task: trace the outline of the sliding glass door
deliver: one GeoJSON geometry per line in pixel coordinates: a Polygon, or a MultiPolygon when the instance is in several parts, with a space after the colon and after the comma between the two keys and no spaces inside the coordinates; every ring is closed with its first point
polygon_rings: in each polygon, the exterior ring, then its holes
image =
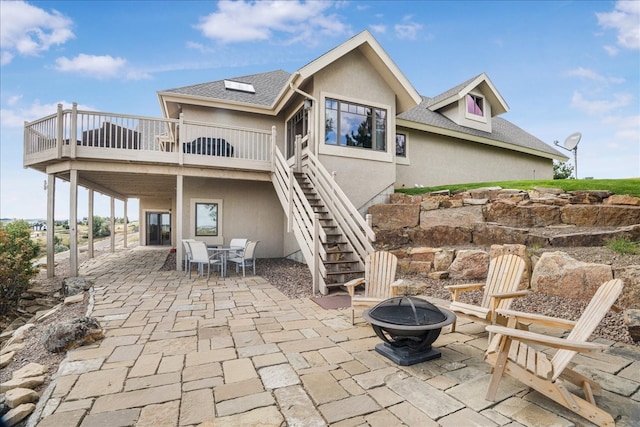
{"type": "Polygon", "coordinates": [[[164,212],[147,212],[146,217],[146,245],[171,245],[171,214],[164,212]]]}

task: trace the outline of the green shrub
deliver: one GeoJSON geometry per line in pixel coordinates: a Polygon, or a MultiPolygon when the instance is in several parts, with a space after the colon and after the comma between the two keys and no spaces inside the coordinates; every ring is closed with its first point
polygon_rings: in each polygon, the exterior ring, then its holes
{"type": "Polygon", "coordinates": [[[31,227],[25,220],[18,220],[4,225],[0,224],[0,315],[4,315],[16,307],[22,293],[29,288],[31,279],[37,274],[38,270],[34,265],[33,260],[40,254],[40,249],[37,243],[31,239],[31,227]]]}
{"type": "Polygon", "coordinates": [[[640,255],[640,242],[632,242],[626,239],[622,238],[619,238],[611,240],[607,243],[607,247],[616,252],[622,254],[640,255]]]}

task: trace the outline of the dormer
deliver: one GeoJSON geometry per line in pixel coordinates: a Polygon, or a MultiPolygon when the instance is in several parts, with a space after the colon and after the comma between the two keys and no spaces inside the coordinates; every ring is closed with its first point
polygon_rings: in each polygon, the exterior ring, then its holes
{"type": "Polygon", "coordinates": [[[485,73],[483,73],[431,99],[427,106],[429,110],[442,114],[457,124],[466,127],[492,133],[492,117],[499,115],[508,111],[508,106],[485,73]]]}

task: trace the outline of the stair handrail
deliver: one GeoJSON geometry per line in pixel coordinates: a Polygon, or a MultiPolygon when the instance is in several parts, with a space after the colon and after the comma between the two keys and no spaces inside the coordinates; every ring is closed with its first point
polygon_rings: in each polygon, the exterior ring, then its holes
{"type": "Polygon", "coordinates": [[[375,241],[375,233],[371,227],[354,206],[344,192],[336,182],[333,177],[310,150],[306,149],[302,157],[307,174],[314,184],[319,195],[332,216],[337,223],[342,233],[346,236],[356,252],[359,258],[363,263],[367,254],[375,250],[371,242],[375,241]]]}

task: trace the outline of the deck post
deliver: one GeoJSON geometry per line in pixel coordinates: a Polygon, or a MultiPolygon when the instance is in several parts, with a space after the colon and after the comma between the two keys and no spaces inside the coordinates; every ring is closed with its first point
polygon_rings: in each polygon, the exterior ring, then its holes
{"type": "Polygon", "coordinates": [[[128,247],[128,243],[127,239],[128,235],[128,224],[127,211],[128,199],[125,199],[124,202],[124,209],[123,207],[124,212],[124,216],[123,221],[124,225],[123,236],[123,247],[126,248],[128,247]]]}
{"type": "Polygon", "coordinates": [[[178,140],[176,145],[178,153],[178,163],[181,167],[184,163],[184,151],[183,147],[186,142],[186,129],[184,125],[184,113],[180,113],[179,118],[179,135],[178,140]]]}
{"type": "Polygon", "coordinates": [[[275,172],[276,147],[277,135],[277,129],[275,125],[273,125],[271,131],[271,172],[275,172]]]}
{"type": "Polygon", "coordinates": [[[90,188],[88,191],[88,216],[87,220],[88,226],[88,258],[90,259],[94,257],[94,242],[93,229],[94,223],[93,219],[94,215],[94,199],[95,195],[94,190],[90,188]]]}
{"type": "Polygon", "coordinates": [[[51,278],[55,276],[55,221],[54,217],[55,209],[55,175],[49,173],[47,176],[47,249],[47,277],[51,278]]]}
{"type": "Polygon", "coordinates": [[[78,169],[70,169],[70,198],[69,221],[70,252],[69,258],[70,266],[70,277],[78,277],[78,252],[77,229],[77,207],[78,185],[78,169]]]}
{"type": "Polygon", "coordinates": [[[115,199],[112,195],[110,198],[110,252],[115,252],[115,216],[115,199]]]}
{"type": "Polygon", "coordinates": [[[57,158],[60,159],[62,158],[64,124],[63,105],[61,104],[57,104],[57,135],[56,140],[57,154],[57,158]]]}
{"type": "Polygon", "coordinates": [[[319,270],[319,266],[321,261],[319,248],[320,242],[319,234],[320,222],[320,214],[316,213],[315,212],[313,220],[313,270],[312,274],[313,294],[316,295],[320,292],[320,293],[325,294],[326,291],[324,289],[320,289],[319,270]]]}
{"type": "Polygon", "coordinates": [[[77,144],[77,103],[73,102],[72,107],[71,120],[70,127],[69,142],[70,156],[72,159],[76,158],[77,144]]]}
{"type": "Polygon", "coordinates": [[[183,231],[183,176],[179,174],[176,177],[176,189],[175,212],[176,236],[176,240],[175,244],[176,250],[176,270],[178,271],[182,270],[184,250],[182,242],[183,238],[182,229],[183,231]]]}
{"type": "Polygon", "coordinates": [[[302,147],[302,141],[301,143],[302,138],[301,135],[296,135],[295,140],[295,172],[301,172],[302,170],[301,164],[302,160],[302,153],[301,155],[302,147]]]}

